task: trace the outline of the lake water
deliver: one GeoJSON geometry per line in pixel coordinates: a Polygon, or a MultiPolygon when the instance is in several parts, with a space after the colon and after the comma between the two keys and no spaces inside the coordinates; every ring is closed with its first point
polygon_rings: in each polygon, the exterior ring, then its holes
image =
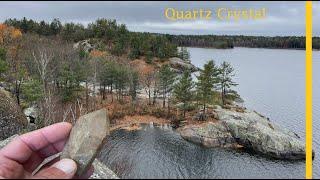
{"type": "MultiPolygon", "coordinates": [[[[99,157],[105,163],[122,178],[205,178],[304,178],[305,172],[304,160],[296,162],[273,160],[249,153],[223,149],[208,149],[182,140],[178,134],[170,129],[150,126],[144,126],[144,130],[132,132],[118,131],[112,134],[99,157]]],[[[278,50],[272,49],[238,48],[224,50],[197,48],[188,48],[191,55],[191,61],[200,68],[208,60],[213,59],[218,64],[224,61],[228,61],[234,66],[236,75],[234,79],[240,85],[235,88],[244,100],[246,108],[253,109],[271,118],[271,120],[283,126],[296,132],[303,138],[305,134],[305,88],[305,51],[297,50],[278,50]]],[[[320,132],[319,126],[320,108],[320,51],[314,51],[314,59],[313,130],[313,148],[316,152],[313,167],[314,178],[320,178],[319,162],[320,132]]]]}

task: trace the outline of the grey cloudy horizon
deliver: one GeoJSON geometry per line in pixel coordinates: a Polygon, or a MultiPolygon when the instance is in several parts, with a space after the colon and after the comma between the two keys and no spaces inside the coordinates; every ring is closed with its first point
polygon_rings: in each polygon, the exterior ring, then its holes
{"type": "MultiPolygon", "coordinates": [[[[120,23],[126,24],[127,28],[132,31],[177,34],[193,34],[197,35],[204,34],[231,35],[254,35],[277,36],[304,36],[305,32],[305,2],[223,2],[171,2],[163,2],[158,1],[154,2],[149,1],[131,2],[133,1],[123,2],[78,1],[66,2],[41,2],[35,1],[23,2],[16,2],[2,1],[0,4],[0,22],[10,18],[15,18],[20,19],[24,17],[38,21],[42,20],[51,21],[55,18],[59,18],[62,23],[71,22],[81,23],[85,25],[99,18],[115,19],[120,23]],[[219,8],[239,9],[262,8],[266,8],[267,12],[267,17],[263,20],[220,21],[216,19],[206,20],[184,21],[171,21],[166,18],[164,14],[165,8],[174,8],[180,10],[201,9],[209,9],[213,11],[219,8]]],[[[314,36],[320,36],[320,2],[313,2],[313,32],[314,36]]]]}

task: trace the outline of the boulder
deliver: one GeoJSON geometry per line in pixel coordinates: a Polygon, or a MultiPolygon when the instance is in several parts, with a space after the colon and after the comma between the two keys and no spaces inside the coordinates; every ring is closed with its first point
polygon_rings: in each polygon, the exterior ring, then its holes
{"type": "Polygon", "coordinates": [[[180,132],[181,137],[188,141],[203,145],[206,147],[237,147],[237,143],[228,130],[222,123],[215,123],[209,122],[204,125],[206,126],[200,125],[193,125],[187,126],[179,130],[180,132]]]}
{"type": "Polygon", "coordinates": [[[27,119],[30,125],[30,123],[31,123],[35,124],[37,117],[38,119],[37,107],[35,106],[30,106],[32,107],[25,108],[23,111],[23,112],[27,118],[27,119]]]}
{"type": "Polygon", "coordinates": [[[85,115],[80,117],[70,132],[70,136],[62,153],[61,158],[68,158],[72,159],[77,163],[78,167],[76,175],[80,176],[86,173],[91,164],[94,160],[96,156],[99,152],[107,135],[109,135],[109,120],[107,117],[107,113],[106,109],[102,109],[85,115]]]}
{"type": "Polygon", "coordinates": [[[15,99],[10,96],[9,92],[2,90],[0,90],[0,140],[6,139],[7,138],[15,134],[16,134],[20,133],[23,129],[27,128],[28,122],[27,118],[26,118],[18,104],[16,103],[15,99]]]}
{"type": "Polygon", "coordinates": [[[259,153],[263,154],[279,159],[289,159],[294,160],[301,159],[305,159],[305,144],[300,138],[297,134],[272,122],[266,117],[261,115],[254,111],[246,110],[243,113],[241,112],[219,109],[217,112],[219,118],[228,128],[233,137],[236,139],[238,143],[242,145],[259,153]]]}
{"type": "Polygon", "coordinates": [[[271,122],[268,118],[256,112],[245,109],[240,112],[233,109],[224,109],[219,107],[214,110],[217,116],[218,122],[214,123],[210,122],[195,126],[190,125],[185,127],[180,130],[180,135],[186,140],[209,147],[234,147],[235,142],[236,143],[260,154],[279,159],[287,159],[294,160],[305,159],[305,144],[297,134],[276,124],[271,122]]]}
{"type": "Polygon", "coordinates": [[[88,40],[83,40],[78,42],[73,45],[73,48],[76,49],[82,48],[85,52],[89,52],[93,50],[94,48],[94,46],[88,42],[90,41],[88,40]]]}
{"type": "Polygon", "coordinates": [[[171,67],[177,71],[181,73],[182,72],[186,70],[191,70],[189,71],[193,72],[199,71],[199,68],[198,68],[189,62],[187,62],[179,58],[175,57],[171,58],[169,58],[169,62],[171,67]]]}

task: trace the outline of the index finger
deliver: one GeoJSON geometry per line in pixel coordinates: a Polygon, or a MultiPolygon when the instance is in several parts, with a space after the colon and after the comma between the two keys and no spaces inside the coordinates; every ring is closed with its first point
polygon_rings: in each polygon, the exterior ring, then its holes
{"type": "Polygon", "coordinates": [[[0,153],[7,158],[18,162],[22,164],[28,161],[31,156],[34,152],[38,152],[40,154],[41,158],[45,158],[58,152],[62,151],[64,144],[68,137],[72,127],[71,123],[61,122],[63,123],[58,123],[38,130],[27,133],[20,136],[15,139],[1,150],[0,153]]]}

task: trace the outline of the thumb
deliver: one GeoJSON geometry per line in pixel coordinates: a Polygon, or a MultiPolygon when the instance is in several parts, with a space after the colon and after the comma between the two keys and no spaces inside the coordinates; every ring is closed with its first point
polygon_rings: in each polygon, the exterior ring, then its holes
{"type": "Polygon", "coordinates": [[[76,162],[70,159],[63,159],[59,161],[53,164],[53,165],[38,172],[34,177],[36,179],[40,178],[41,179],[69,179],[73,178],[76,172],[77,168],[76,162]]]}

